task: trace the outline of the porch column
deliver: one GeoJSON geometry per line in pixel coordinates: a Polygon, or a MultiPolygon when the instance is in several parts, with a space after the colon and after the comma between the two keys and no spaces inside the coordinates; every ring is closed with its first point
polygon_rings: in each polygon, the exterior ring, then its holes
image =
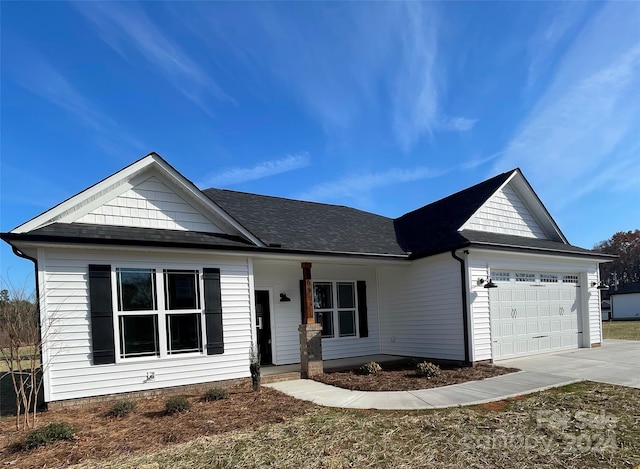
{"type": "Polygon", "coordinates": [[[315,323],[313,312],[313,299],[311,273],[312,263],[303,262],[301,265],[303,272],[303,285],[301,298],[303,313],[303,323],[299,327],[300,342],[301,376],[304,378],[311,378],[323,374],[322,349],[322,343],[321,339],[322,331],[322,325],[315,323]]]}

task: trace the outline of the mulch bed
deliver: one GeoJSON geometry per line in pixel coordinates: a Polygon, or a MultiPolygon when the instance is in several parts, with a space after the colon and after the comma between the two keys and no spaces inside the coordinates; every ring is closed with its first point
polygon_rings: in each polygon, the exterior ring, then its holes
{"type": "Polygon", "coordinates": [[[137,406],[129,415],[119,418],[105,416],[113,403],[43,412],[38,415],[37,428],[53,422],[67,422],[79,429],[74,441],[57,442],[31,451],[18,451],[12,445],[23,439],[27,432],[15,430],[15,417],[8,416],[0,419],[0,467],[23,468],[56,467],[74,464],[88,460],[102,460],[118,456],[150,452],[181,442],[185,442],[201,436],[212,435],[238,430],[257,428],[268,423],[283,422],[302,414],[314,405],[290,397],[269,388],[261,388],[259,392],[253,393],[249,384],[231,388],[228,399],[211,402],[201,401],[202,395],[188,395],[192,408],[178,415],[166,415],[164,411],[166,397],[136,400],[137,406]]]}
{"type": "Polygon", "coordinates": [[[462,383],[470,381],[475,381],[519,371],[519,369],[496,366],[488,364],[481,364],[470,367],[460,367],[448,365],[440,365],[441,371],[440,376],[429,378],[416,376],[415,367],[408,366],[403,362],[380,363],[383,370],[374,375],[362,375],[358,368],[352,369],[325,372],[323,376],[316,379],[321,382],[343,388],[362,391],[400,391],[426,389],[462,383]]]}

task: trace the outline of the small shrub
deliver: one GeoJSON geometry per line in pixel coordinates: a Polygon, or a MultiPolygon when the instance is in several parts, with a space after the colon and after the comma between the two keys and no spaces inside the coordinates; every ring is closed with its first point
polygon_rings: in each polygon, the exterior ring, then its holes
{"type": "Polygon", "coordinates": [[[191,407],[191,404],[186,396],[182,395],[178,395],[170,398],[166,400],[165,407],[166,413],[170,415],[179,413],[183,412],[187,410],[191,407]]]}
{"type": "Polygon", "coordinates": [[[71,440],[75,433],[75,428],[67,422],[55,422],[43,427],[29,432],[21,444],[22,448],[28,450],[49,444],[55,441],[66,440],[71,440]]]}
{"type": "Polygon", "coordinates": [[[360,370],[361,374],[366,375],[374,375],[381,371],[383,371],[382,370],[381,366],[377,363],[373,361],[361,365],[360,370]]]}
{"type": "Polygon", "coordinates": [[[421,377],[425,377],[429,378],[438,376],[441,370],[440,370],[439,366],[434,364],[430,362],[425,361],[418,364],[416,368],[416,375],[421,377]]]}
{"type": "Polygon", "coordinates": [[[127,415],[136,408],[136,403],[134,400],[126,399],[114,403],[107,412],[107,416],[114,417],[123,417],[127,415]]]}
{"type": "Polygon", "coordinates": [[[227,398],[229,393],[226,389],[216,388],[210,388],[204,393],[203,399],[208,402],[213,401],[221,400],[227,398]]]}

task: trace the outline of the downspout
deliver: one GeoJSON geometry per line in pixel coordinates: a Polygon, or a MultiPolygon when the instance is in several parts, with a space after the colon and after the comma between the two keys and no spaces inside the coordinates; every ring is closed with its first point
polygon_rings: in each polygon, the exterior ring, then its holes
{"type": "MultiPolygon", "coordinates": [[[[40,295],[38,277],[38,263],[36,259],[25,254],[16,247],[11,245],[13,253],[17,256],[24,259],[32,261],[34,264],[34,278],[36,289],[36,299],[38,311],[38,317],[40,320],[42,319],[40,305],[40,295]]],[[[44,363],[42,355],[42,347],[40,347],[40,364],[44,363]]],[[[42,334],[42,331],[39,332],[42,334]]]]}
{"type": "Polygon", "coordinates": [[[469,340],[468,319],[467,285],[466,278],[465,260],[456,255],[456,250],[454,249],[450,252],[453,258],[460,262],[461,286],[461,290],[463,317],[462,315],[463,323],[464,353],[466,363],[470,362],[469,340]]]}

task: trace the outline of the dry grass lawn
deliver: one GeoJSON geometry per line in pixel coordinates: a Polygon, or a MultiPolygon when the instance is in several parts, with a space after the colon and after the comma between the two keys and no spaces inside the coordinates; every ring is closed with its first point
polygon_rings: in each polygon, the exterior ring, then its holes
{"type": "MultiPolygon", "coordinates": [[[[77,468],[259,468],[267,466],[285,468],[391,467],[480,468],[498,467],[547,468],[636,467],[640,462],[640,390],[596,383],[580,383],[558,389],[475,407],[424,411],[364,411],[324,408],[291,399],[272,390],[262,389],[257,400],[255,394],[248,392],[234,394],[227,400],[200,404],[188,413],[176,417],[161,415],[154,400],[145,401],[129,416],[121,420],[103,417],[105,407],[93,409],[77,419],[74,411],[59,412],[45,419],[72,420],[79,428],[76,440],[28,452],[9,452],[6,447],[0,458],[12,467],[53,467],[78,463],[77,468]],[[60,457],[75,454],[73,458],[60,457]]],[[[0,422],[0,435],[5,435],[5,419],[0,422]]]]}
{"type": "Polygon", "coordinates": [[[606,339],[640,340],[640,321],[603,321],[603,338],[606,339]]]}

